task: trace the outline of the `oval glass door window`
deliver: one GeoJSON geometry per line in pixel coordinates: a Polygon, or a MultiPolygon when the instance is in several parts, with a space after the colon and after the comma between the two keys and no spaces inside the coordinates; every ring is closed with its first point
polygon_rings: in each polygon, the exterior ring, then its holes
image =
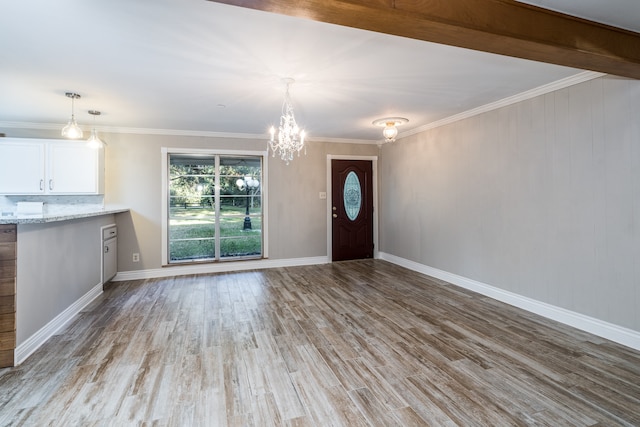
{"type": "Polygon", "coordinates": [[[347,216],[351,221],[355,221],[360,212],[362,204],[362,194],[361,185],[357,174],[352,170],[347,176],[344,184],[343,193],[344,205],[347,216]]]}

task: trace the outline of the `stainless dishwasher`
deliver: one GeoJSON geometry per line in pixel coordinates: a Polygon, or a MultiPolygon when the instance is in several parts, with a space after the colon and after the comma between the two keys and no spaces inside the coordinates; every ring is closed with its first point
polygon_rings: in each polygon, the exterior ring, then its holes
{"type": "Polygon", "coordinates": [[[117,274],[117,228],[115,224],[104,226],[102,228],[102,273],[101,277],[103,285],[117,274]]]}

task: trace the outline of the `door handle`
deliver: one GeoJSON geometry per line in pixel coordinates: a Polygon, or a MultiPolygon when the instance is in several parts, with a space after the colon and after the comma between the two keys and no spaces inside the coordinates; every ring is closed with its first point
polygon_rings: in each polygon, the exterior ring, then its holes
{"type": "Polygon", "coordinates": [[[49,182],[49,190],[53,190],[54,186],[54,184],[53,179],[50,179],[49,182]]]}
{"type": "Polygon", "coordinates": [[[44,190],[44,179],[41,179],[40,182],[40,189],[41,191],[44,190]]]}
{"type": "Polygon", "coordinates": [[[104,253],[108,253],[109,251],[109,247],[107,246],[105,246],[104,251],[104,253]]]}

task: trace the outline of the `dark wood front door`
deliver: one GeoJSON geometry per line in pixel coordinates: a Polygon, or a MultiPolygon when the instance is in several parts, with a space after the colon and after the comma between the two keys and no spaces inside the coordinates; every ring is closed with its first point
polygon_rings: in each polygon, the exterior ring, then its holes
{"type": "Polygon", "coordinates": [[[372,162],[367,160],[332,160],[332,260],[336,261],[366,258],[372,258],[374,250],[373,237],[373,189],[372,162]]]}

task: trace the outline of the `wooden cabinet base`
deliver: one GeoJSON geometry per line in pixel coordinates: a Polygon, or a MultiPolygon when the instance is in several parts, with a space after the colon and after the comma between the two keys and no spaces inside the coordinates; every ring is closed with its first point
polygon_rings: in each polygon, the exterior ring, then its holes
{"type": "Polygon", "coordinates": [[[9,295],[7,296],[0,296],[0,314],[13,313],[15,312],[16,303],[15,302],[16,296],[14,295],[9,295]]]}
{"type": "Polygon", "coordinates": [[[15,330],[12,331],[0,332],[0,349],[4,350],[11,349],[15,349],[16,341],[16,335],[15,330]]]}
{"type": "Polygon", "coordinates": [[[14,352],[16,345],[16,319],[15,315],[16,307],[16,252],[17,230],[16,225],[0,225],[0,368],[14,366],[14,352]]]}
{"type": "Polygon", "coordinates": [[[0,350],[0,368],[11,367],[15,366],[14,365],[14,350],[0,350]]]}
{"type": "Polygon", "coordinates": [[[6,313],[4,314],[0,314],[0,332],[6,332],[13,331],[15,334],[16,326],[16,318],[15,313],[6,313]]]}

